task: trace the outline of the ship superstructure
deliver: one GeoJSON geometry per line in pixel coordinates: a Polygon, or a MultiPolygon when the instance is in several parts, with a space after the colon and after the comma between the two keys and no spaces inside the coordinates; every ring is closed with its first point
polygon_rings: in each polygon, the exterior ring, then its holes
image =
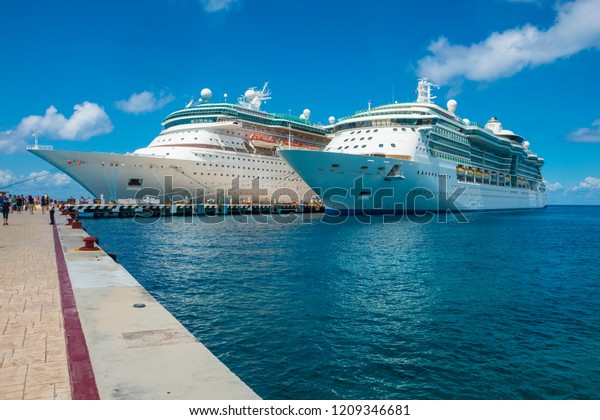
{"type": "Polygon", "coordinates": [[[331,125],[333,138],[323,151],[315,152],[282,149],[281,154],[308,184],[312,188],[320,193],[329,212],[396,213],[406,211],[487,210],[541,208],[546,206],[546,186],[541,173],[544,160],[531,151],[524,138],[504,128],[498,119],[493,117],[484,126],[456,117],[456,100],[449,100],[446,110],[433,102],[432,89],[436,87],[424,78],[418,82],[416,102],[391,104],[360,111],[331,125]]]}
{"type": "Polygon", "coordinates": [[[212,92],[208,89],[202,89],[200,102],[192,101],[184,108],[171,113],[162,121],[162,130],[147,146],[128,154],[120,154],[53,150],[49,147],[35,145],[27,149],[60,169],[97,197],[107,201],[130,199],[140,201],[147,196],[164,202],[185,199],[214,200],[222,202],[249,200],[264,202],[281,202],[300,201],[313,194],[307,186],[277,153],[278,148],[319,150],[329,141],[324,128],[314,125],[309,120],[310,112],[307,108],[300,117],[284,114],[268,113],[260,110],[261,104],[270,98],[270,92],[266,83],[262,89],[250,88],[236,103],[220,102],[212,102],[212,92]]]}

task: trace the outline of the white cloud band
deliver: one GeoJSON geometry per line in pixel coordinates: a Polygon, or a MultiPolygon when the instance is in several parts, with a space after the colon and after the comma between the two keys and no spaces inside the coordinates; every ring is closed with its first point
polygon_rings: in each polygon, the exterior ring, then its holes
{"type": "Polygon", "coordinates": [[[0,152],[13,153],[24,149],[26,144],[31,141],[32,134],[36,128],[40,136],[50,139],[69,140],[87,140],[91,137],[110,133],[113,128],[112,122],[102,107],[97,104],[86,101],[81,104],[75,105],[73,114],[68,119],[53,106],[50,106],[43,116],[33,115],[23,118],[15,130],[0,132],[0,152]]]}
{"type": "Polygon", "coordinates": [[[133,94],[126,100],[120,100],[114,105],[121,111],[134,114],[138,114],[152,112],[161,108],[175,99],[176,98],[172,95],[163,96],[162,92],[158,98],[152,92],[146,91],[142,92],[133,94]]]}
{"type": "Polygon", "coordinates": [[[238,0],[199,0],[204,10],[208,13],[212,13],[221,11],[225,11],[229,9],[233,6],[240,2],[238,0]]]}
{"type": "Polygon", "coordinates": [[[433,42],[427,47],[431,54],[418,61],[418,76],[425,76],[438,83],[447,83],[453,80],[463,78],[475,81],[490,81],[513,75],[525,68],[550,63],[560,58],[567,57],[580,51],[591,48],[600,49],[600,0],[577,0],[558,7],[555,24],[545,31],[528,24],[521,28],[507,30],[501,33],[494,33],[482,42],[470,46],[452,45],[444,36],[433,42]]]}
{"type": "Polygon", "coordinates": [[[571,133],[567,137],[569,141],[576,142],[593,143],[600,142],[600,119],[593,121],[591,128],[582,128],[578,129],[571,133]]]}

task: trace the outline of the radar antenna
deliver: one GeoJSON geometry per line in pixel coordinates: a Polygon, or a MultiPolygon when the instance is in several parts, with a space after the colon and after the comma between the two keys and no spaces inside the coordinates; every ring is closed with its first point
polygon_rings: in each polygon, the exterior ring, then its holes
{"type": "Polygon", "coordinates": [[[419,81],[417,88],[417,93],[418,95],[416,103],[433,103],[433,100],[437,98],[437,96],[431,96],[431,88],[439,89],[439,86],[431,83],[425,78],[419,79],[419,81]]]}
{"type": "Polygon", "coordinates": [[[259,110],[262,102],[270,99],[271,92],[268,88],[268,82],[266,82],[261,90],[257,92],[256,87],[249,88],[238,100],[238,104],[243,107],[254,110],[259,110]]]}

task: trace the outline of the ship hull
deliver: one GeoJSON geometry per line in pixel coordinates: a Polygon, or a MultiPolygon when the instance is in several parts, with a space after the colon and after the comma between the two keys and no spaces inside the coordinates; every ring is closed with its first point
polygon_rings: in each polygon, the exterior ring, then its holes
{"type": "Polygon", "coordinates": [[[185,200],[232,202],[250,201],[264,203],[307,202],[314,194],[286,163],[276,156],[245,154],[233,152],[198,149],[190,154],[190,158],[173,158],[132,153],[123,155],[119,154],[105,153],[30,149],[29,151],[48,162],[69,176],[97,198],[102,198],[106,201],[127,200],[142,201],[150,196],[162,202],[185,200]]]}
{"type": "Polygon", "coordinates": [[[537,209],[546,207],[546,193],[529,189],[487,183],[463,182],[457,179],[455,166],[438,159],[432,159],[427,162],[421,162],[381,157],[314,151],[290,150],[281,150],[280,154],[314,191],[322,197],[327,214],[392,214],[420,212],[453,212],[499,210],[537,209]]]}

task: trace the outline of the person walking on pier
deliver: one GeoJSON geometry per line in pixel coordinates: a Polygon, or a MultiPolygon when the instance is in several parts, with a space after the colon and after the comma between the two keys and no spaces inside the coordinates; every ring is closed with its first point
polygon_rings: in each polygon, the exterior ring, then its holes
{"type": "Polygon", "coordinates": [[[48,199],[46,195],[43,195],[41,199],[41,202],[42,214],[45,214],[45,211],[48,204],[48,199]]]}
{"type": "Polygon", "coordinates": [[[8,225],[8,216],[10,212],[11,204],[9,200],[5,197],[0,196],[1,206],[3,217],[3,224],[4,226],[8,225]]]}
{"type": "Polygon", "coordinates": [[[50,225],[54,225],[55,223],[55,222],[54,216],[56,204],[55,206],[56,200],[50,200],[49,215],[50,213],[50,225]]]}

